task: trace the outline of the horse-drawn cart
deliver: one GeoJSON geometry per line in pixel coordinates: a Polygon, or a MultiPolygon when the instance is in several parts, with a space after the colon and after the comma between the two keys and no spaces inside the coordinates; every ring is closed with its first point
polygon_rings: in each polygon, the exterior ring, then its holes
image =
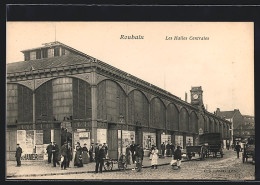
{"type": "Polygon", "coordinates": [[[192,160],[190,159],[195,156],[196,153],[199,154],[201,160],[210,156],[211,155],[214,157],[220,156],[222,158],[224,154],[223,155],[222,146],[222,142],[221,138],[220,133],[206,133],[199,136],[199,145],[195,146],[186,146],[186,152],[188,160],[192,160]]]}
{"type": "Polygon", "coordinates": [[[252,161],[254,165],[255,159],[255,142],[254,138],[249,138],[248,141],[248,143],[244,145],[244,147],[242,156],[242,160],[243,164],[245,162],[247,162],[248,158],[252,158],[252,161]]]}
{"type": "Polygon", "coordinates": [[[205,149],[206,150],[205,153],[206,157],[209,157],[211,155],[214,157],[220,156],[222,158],[224,154],[223,155],[222,145],[222,141],[220,133],[207,133],[200,135],[199,140],[200,145],[202,145],[206,146],[205,149]]]}

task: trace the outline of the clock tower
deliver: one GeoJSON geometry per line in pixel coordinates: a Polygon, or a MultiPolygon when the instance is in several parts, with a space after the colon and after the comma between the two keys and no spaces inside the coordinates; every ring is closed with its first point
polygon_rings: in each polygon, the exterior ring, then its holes
{"type": "Polygon", "coordinates": [[[203,106],[203,94],[202,87],[200,86],[196,87],[192,87],[190,91],[191,95],[191,104],[194,105],[199,106],[203,106]]]}

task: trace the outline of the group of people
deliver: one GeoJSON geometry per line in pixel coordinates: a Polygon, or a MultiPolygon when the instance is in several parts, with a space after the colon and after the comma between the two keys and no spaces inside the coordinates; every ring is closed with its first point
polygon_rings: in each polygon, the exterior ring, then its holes
{"type": "Polygon", "coordinates": [[[170,145],[169,142],[166,146],[165,144],[164,141],[161,145],[161,153],[163,157],[165,154],[165,149],[166,151],[166,156],[172,156],[174,152],[175,148],[175,146],[171,143],[170,145]]]}
{"type": "Polygon", "coordinates": [[[51,163],[51,158],[53,158],[53,167],[56,167],[56,165],[61,165],[61,170],[62,169],[65,169],[70,166],[70,161],[72,161],[73,156],[73,152],[72,147],[70,142],[65,142],[64,145],[63,144],[60,150],[59,147],[55,141],[54,142],[50,142],[46,149],[47,150],[48,158],[48,163],[51,163]],[[60,163],[61,161],[61,164],[60,163]]]}
{"type": "Polygon", "coordinates": [[[142,168],[142,163],[144,155],[144,151],[141,145],[139,144],[135,144],[133,141],[131,145],[127,145],[126,148],[126,161],[129,166],[131,163],[131,158],[132,160],[132,164],[136,164],[137,171],[140,172],[142,168]]]}
{"type": "MultiPolygon", "coordinates": [[[[102,173],[104,162],[108,155],[108,148],[105,142],[103,145],[96,143],[95,147],[93,142],[88,150],[87,145],[88,144],[84,144],[84,147],[81,147],[79,142],[77,142],[74,160],[74,166],[79,167],[83,167],[83,164],[90,162],[96,162],[95,171],[97,174],[98,172],[102,173]]],[[[53,158],[53,167],[56,167],[56,165],[60,165],[61,169],[65,169],[69,167],[71,162],[73,158],[73,150],[70,142],[65,142],[60,149],[56,142],[50,142],[46,149],[48,156],[48,163],[51,163],[51,159],[53,158]]],[[[142,168],[142,164],[144,155],[144,151],[141,145],[133,143],[126,146],[126,161],[128,165],[132,164],[136,164],[137,171],[140,172],[142,168]]],[[[157,169],[159,154],[158,148],[153,145],[151,149],[150,156],[152,169],[157,169]]],[[[15,158],[16,156],[17,166],[21,166],[21,162],[20,157],[21,159],[22,150],[18,143],[15,158]]],[[[179,145],[176,150],[172,152],[175,160],[181,160],[181,151],[179,145]]],[[[163,147],[162,149],[162,155],[163,153],[163,147]]]]}
{"type": "MultiPolygon", "coordinates": [[[[53,158],[53,167],[56,167],[56,165],[60,165],[61,169],[65,169],[70,166],[70,161],[72,161],[73,157],[73,150],[70,142],[65,142],[62,146],[60,150],[59,147],[56,143],[57,142],[51,142],[46,148],[48,156],[48,163],[51,163],[51,158],[53,158]]],[[[97,149],[99,145],[100,144],[96,143],[96,147],[94,147],[94,143],[91,143],[91,145],[89,149],[87,147],[87,143],[86,145],[85,143],[83,147],[81,147],[79,142],[78,141],[75,148],[74,165],[76,167],[83,167],[83,164],[86,164],[90,162],[99,161],[98,158],[98,154],[97,149]],[[94,153],[96,154],[94,160],[94,153]]],[[[106,157],[108,152],[108,148],[105,142],[103,145],[104,146],[105,156],[106,157]]]]}
{"type": "MultiPolygon", "coordinates": [[[[177,167],[180,168],[182,156],[181,153],[181,148],[179,145],[175,151],[174,149],[174,145],[166,144],[172,147],[170,149],[168,146],[168,150],[172,150],[167,152],[172,152],[170,154],[168,153],[167,157],[168,156],[173,156],[173,158],[176,162],[177,167]]],[[[153,145],[151,149],[150,156],[151,164],[151,168],[153,169],[157,169],[159,155],[159,151],[156,146],[153,145]]],[[[164,155],[164,151],[163,149],[165,148],[162,148],[162,156],[164,156],[163,153],[164,155]]],[[[165,146],[164,143],[160,146],[165,146]]]]}

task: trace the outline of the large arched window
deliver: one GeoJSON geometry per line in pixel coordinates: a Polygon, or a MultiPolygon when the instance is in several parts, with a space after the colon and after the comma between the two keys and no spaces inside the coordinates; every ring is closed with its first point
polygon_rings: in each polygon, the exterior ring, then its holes
{"type": "Polygon", "coordinates": [[[36,122],[43,121],[53,121],[53,90],[52,81],[47,81],[47,82],[38,87],[35,92],[35,108],[36,122]]]}
{"type": "Polygon", "coordinates": [[[188,129],[189,123],[189,118],[188,111],[184,108],[182,108],[180,112],[180,127],[179,125],[180,131],[188,131],[189,127],[188,129]]]}
{"type": "Polygon", "coordinates": [[[190,132],[197,133],[198,131],[198,119],[196,114],[194,113],[196,112],[192,112],[190,116],[191,122],[190,120],[190,125],[189,130],[190,132]]]}
{"type": "Polygon", "coordinates": [[[98,119],[101,119],[113,122],[119,122],[119,117],[120,115],[124,116],[125,119],[126,117],[126,97],[125,93],[121,87],[116,82],[109,80],[104,80],[98,84],[97,89],[98,98],[97,103],[98,101],[97,109],[97,113],[98,119]]]}
{"type": "Polygon", "coordinates": [[[73,114],[73,79],[71,78],[66,77],[62,78],[59,78],[55,79],[52,81],[53,89],[53,115],[56,120],[61,121],[69,119],[73,114]]]}
{"type": "Polygon", "coordinates": [[[128,118],[129,123],[135,124],[137,125],[148,126],[149,120],[149,104],[147,99],[143,93],[141,91],[137,90],[134,90],[130,92],[128,98],[128,112],[129,120],[128,118]]]}
{"type": "Polygon", "coordinates": [[[151,102],[151,122],[150,127],[157,128],[165,129],[163,128],[165,128],[166,114],[165,114],[166,112],[165,107],[162,101],[158,98],[153,98],[151,102]]]}
{"type": "Polygon", "coordinates": [[[172,130],[176,130],[176,131],[178,130],[179,118],[179,112],[177,108],[174,104],[172,104],[172,103],[168,105],[167,108],[167,129],[172,130]]]}

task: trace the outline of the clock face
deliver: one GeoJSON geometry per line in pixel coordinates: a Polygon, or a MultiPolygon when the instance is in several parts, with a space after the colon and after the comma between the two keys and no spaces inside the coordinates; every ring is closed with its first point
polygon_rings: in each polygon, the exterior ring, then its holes
{"type": "Polygon", "coordinates": [[[199,95],[198,97],[198,94],[194,94],[193,97],[194,99],[198,99],[199,95]]]}

